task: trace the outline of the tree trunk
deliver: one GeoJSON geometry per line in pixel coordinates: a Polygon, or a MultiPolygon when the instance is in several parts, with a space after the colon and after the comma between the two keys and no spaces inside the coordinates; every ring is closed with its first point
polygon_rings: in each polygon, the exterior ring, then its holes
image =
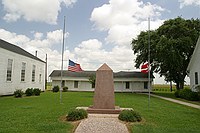
{"type": "Polygon", "coordinates": [[[172,81],[170,81],[170,90],[172,93],[172,81]]]}
{"type": "Polygon", "coordinates": [[[179,90],[180,90],[179,82],[177,82],[176,85],[176,89],[179,90]]]}
{"type": "Polygon", "coordinates": [[[184,87],[184,81],[182,82],[180,82],[180,89],[183,89],[184,87]]]}

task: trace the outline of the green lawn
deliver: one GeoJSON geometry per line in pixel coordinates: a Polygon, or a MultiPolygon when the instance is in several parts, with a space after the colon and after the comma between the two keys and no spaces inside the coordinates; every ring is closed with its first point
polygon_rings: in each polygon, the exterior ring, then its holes
{"type": "Polygon", "coordinates": [[[198,105],[200,105],[200,101],[190,101],[180,98],[176,98],[174,94],[174,92],[166,92],[154,91],[153,94],[154,94],[165,97],[174,99],[182,101],[187,102],[198,105]]]}
{"type": "MultiPolygon", "coordinates": [[[[60,97],[59,93],[46,92],[37,97],[33,97],[15,98],[11,96],[5,97],[0,97],[0,132],[4,133],[23,132],[30,132],[32,133],[39,132],[58,133],[71,132],[73,127],[70,123],[60,121],[60,116],[65,116],[70,109],[73,109],[78,106],[87,106],[92,105],[93,93],[85,92],[67,92],[63,93],[63,102],[64,103],[60,104],[59,96],[60,97]]],[[[132,125],[132,132],[137,133],[144,133],[148,132],[155,133],[167,133],[171,132],[182,133],[198,133],[200,130],[200,109],[195,109],[156,98],[151,97],[150,105],[150,109],[148,109],[148,96],[144,95],[128,93],[116,93],[116,105],[123,107],[132,107],[142,115],[143,119],[143,123],[136,123],[132,125]]]]}

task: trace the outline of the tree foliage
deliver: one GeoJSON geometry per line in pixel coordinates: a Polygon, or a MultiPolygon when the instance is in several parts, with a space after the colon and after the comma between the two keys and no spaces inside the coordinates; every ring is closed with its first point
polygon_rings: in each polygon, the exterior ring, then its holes
{"type": "MultiPolygon", "coordinates": [[[[184,80],[186,75],[186,70],[188,65],[194,49],[198,38],[200,34],[200,20],[198,19],[194,19],[186,20],[180,17],[176,17],[178,18],[168,20],[163,23],[157,30],[151,31],[149,32],[150,34],[150,47],[151,47],[150,51],[151,61],[150,59],[151,66],[151,70],[155,72],[160,74],[160,76],[164,76],[166,81],[172,81],[176,83],[177,89],[182,89],[184,84],[184,80]]],[[[144,32],[144,31],[138,35],[137,39],[133,39],[131,45],[132,43],[132,48],[137,57],[136,58],[136,66],[138,69],[140,65],[148,60],[148,35],[148,31],[144,32]]]]}
{"type": "Polygon", "coordinates": [[[89,78],[89,82],[91,83],[93,88],[95,87],[96,77],[96,75],[91,75],[89,78]]]}

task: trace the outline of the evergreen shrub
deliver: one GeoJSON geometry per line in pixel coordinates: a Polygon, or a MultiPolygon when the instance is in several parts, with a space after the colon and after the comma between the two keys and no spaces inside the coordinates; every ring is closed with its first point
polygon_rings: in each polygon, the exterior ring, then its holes
{"type": "Polygon", "coordinates": [[[39,96],[41,92],[42,91],[38,88],[35,88],[33,89],[33,93],[35,96],[39,96]]]}
{"type": "Polygon", "coordinates": [[[54,92],[58,92],[59,90],[59,86],[57,85],[58,86],[54,86],[52,90],[54,92]]]}
{"type": "Polygon", "coordinates": [[[20,89],[21,90],[17,90],[14,92],[14,96],[17,98],[21,98],[23,96],[24,92],[20,89]]]}
{"type": "Polygon", "coordinates": [[[132,122],[137,122],[135,121],[140,122],[142,119],[141,115],[137,112],[132,110],[124,110],[122,111],[121,111],[118,117],[118,119],[123,120],[121,121],[132,122]]]}
{"type": "Polygon", "coordinates": [[[64,87],[63,88],[63,92],[67,92],[68,91],[68,87],[66,86],[64,87]]]}
{"type": "Polygon", "coordinates": [[[82,109],[77,109],[69,111],[67,116],[66,117],[68,121],[74,121],[83,119],[88,117],[88,114],[86,110],[82,109]]]}
{"type": "Polygon", "coordinates": [[[32,96],[33,94],[33,88],[28,88],[25,92],[26,96],[32,96]]]}

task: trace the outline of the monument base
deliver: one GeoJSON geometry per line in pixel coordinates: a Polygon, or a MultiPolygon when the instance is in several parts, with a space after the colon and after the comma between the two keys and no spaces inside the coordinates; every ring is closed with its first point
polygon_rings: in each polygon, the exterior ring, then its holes
{"type": "Polygon", "coordinates": [[[76,109],[83,109],[87,111],[88,113],[93,114],[118,114],[123,110],[134,110],[131,108],[120,108],[119,106],[115,106],[115,109],[96,109],[92,108],[92,106],[88,107],[76,107],[76,109]]]}
{"type": "Polygon", "coordinates": [[[88,114],[89,113],[98,114],[118,114],[122,111],[119,106],[115,106],[115,109],[98,109],[90,107],[87,109],[88,114]]]}

